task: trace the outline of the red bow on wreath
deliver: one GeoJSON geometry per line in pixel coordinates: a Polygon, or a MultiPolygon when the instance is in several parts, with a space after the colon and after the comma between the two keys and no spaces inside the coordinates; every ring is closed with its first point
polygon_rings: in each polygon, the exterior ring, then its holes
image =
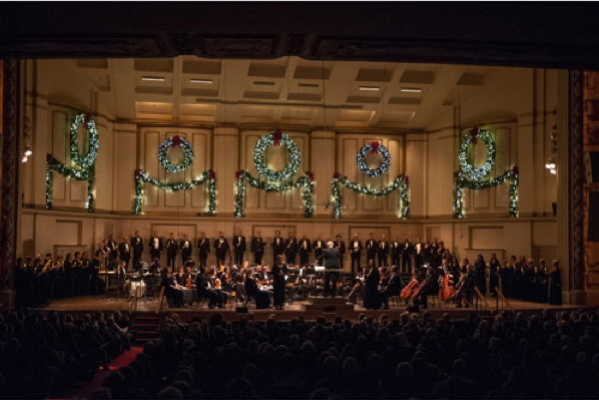
{"type": "Polygon", "coordinates": [[[404,177],[404,182],[407,186],[409,183],[409,179],[407,175],[405,176],[404,177]]]}
{"type": "Polygon", "coordinates": [[[379,142],[377,141],[373,141],[370,145],[372,155],[373,154],[378,154],[378,150],[380,146],[379,142]]]}
{"type": "Polygon", "coordinates": [[[139,178],[141,176],[142,172],[142,170],[140,169],[136,169],[135,172],[135,178],[139,178]]]}
{"type": "Polygon", "coordinates": [[[477,144],[477,141],[480,130],[479,129],[476,125],[471,131],[472,138],[471,139],[471,143],[473,144],[477,144]]]}
{"type": "Polygon", "coordinates": [[[305,171],[307,172],[305,173],[307,176],[310,182],[312,182],[314,178],[314,176],[313,172],[309,171],[305,171]]]}
{"type": "Polygon", "coordinates": [[[209,179],[214,180],[216,176],[215,172],[212,170],[210,170],[209,173],[209,179]]]}
{"type": "Polygon", "coordinates": [[[171,146],[174,147],[179,147],[181,143],[181,138],[177,135],[176,135],[172,137],[171,142],[171,146]]]}
{"type": "Polygon", "coordinates": [[[341,173],[335,172],[333,176],[334,179],[337,180],[339,179],[341,175],[339,174],[341,173]]]}
{"type": "Polygon", "coordinates": [[[517,176],[518,174],[519,176],[519,168],[518,166],[514,166],[512,169],[512,173],[517,176]]]}
{"type": "Polygon", "coordinates": [[[276,146],[280,146],[280,145],[282,138],[282,134],[281,130],[276,130],[273,134],[273,145],[276,146]]]}
{"type": "Polygon", "coordinates": [[[244,174],[244,171],[242,170],[238,170],[236,173],[236,179],[239,180],[241,179],[244,174]]]}
{"type": "Polygon", "coordinates": [[[459,170],[454,172],[454,177],[455,179],[459,178],[460,174],[460,171],[459,170]]]}
{"type": "Polygon", "coordinates": [[[87,112],[84,117],[84,125],[87,126],[90,121],[92,117],[90,112],[87,112]]]}

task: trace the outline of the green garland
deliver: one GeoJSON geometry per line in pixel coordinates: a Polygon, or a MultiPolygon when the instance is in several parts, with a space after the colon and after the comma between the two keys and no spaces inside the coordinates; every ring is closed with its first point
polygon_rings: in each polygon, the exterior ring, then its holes
{"type": "Polygon", "coordinates": [[[484,180],[490,173],[495,164],[495,154],[496,152],[495,145],[489,132],[475,127],[463,137],[458,155],[458,159],[461,169],[454,174],[455,183],[454,190],[454,218],[460,219],[465,217],[463,202],[464,189],[482,190],[497,186],[509,180],[509,216],[514,218],[519,216],[518,208],[519,172],[517,165],[494,179],[484,180]],[[468,160],[467,154],[470,143],[476,143],[477,137],[484,141],[487,148],[487,160],[481,167],[473,167],[468,160]]]}
{"type": "Polygon", "coordinates": [[[95,179],[95,161],[98,155],[99,143],[99,136],[97,128],[89,113],[78,113],[75,116],[70,128],[70,149],[71,163],[78,167],[76,168],[70,168],[57,160],[50,154],[47,155],[46,169],[46,209],[52,209],[53,205],[52,201],[53,191],[53,171],[57,172],[66,178],[73,178],[80,181],[88,181],[86,209],[88,213],[94,212],[95,208],[94,183],[95,179]],[[88,152],[84,154],[80,154],[77,142],[78,128],[81,124],[86,127],[89,133],[89,143],[88,152]]]}
{"type": "Polygon", "coordinates": [[[256,169],[261,176],[270,182],[282,182],[290,180],[298,171],[301,161],[301,153],[296,142],[288,135],[284,134],[277,130],[273,133],[262,136],[258,141],[254,150],[254,162],[256,169]],[[290,160],[287,166],[281,171],[273,171],[265,164],[265,154],[268,147],[273,146],[285,145],[290,153],[290,160]]]}
{"type": "Polygon", "coordinates": [[[387,196],[395,190],[399,191],[398,207],[399,213],[402,219],[407,219],[409,215],[410,204],[409,193],[409,184],[408,177],[404,175],[398,175],[391,184],[380,190],[371,189],[354,182],[349,181],[347,177],[336,173],[331,180],[331,189],[333,200],[333,218],[337,219],[341,218],[342,191],[341,190],[342,186],[346,188],[354,190],[356,192],[375,197],[387,196]]]}
{"type": "Polygon", "coordinates": [[[207,183],[208,195],[208,207],[206,213],[207,215],[211,216],[216,214],[216,178],[215,173],[211,170],[204,171],[198,179],[187,182],[176,182],[172,183],[164,182],[150,176],[145,170],[137,169],[134,176],[136,193],[134,202],[133,213],[135,215],[142,215],[142,200],[144,192],[144,183],[149,183],[163,190],[170,190],[174,191],[185,190],[191,190],[202,184],[207,183]]]}
{"type": "Polygon", "coordinates": [[[295,181],[291,180],[279,184],[275,184],[255,178],[248,171],[239,171],[236,173],[237,183],[237,191],[236,195],[234,216],[238,218],[244,217],[245,182],[249,183],[251,187],[261,189],[267,192],[275,192],[279,193],[296,188],[303,187],[302,195],[304,211],[304,217],[311,219],[314,215],[313,201],[312,200],[314,189],[313,174],[308,171],[302,176],[295,181]]]}
{"type": "Polygon", "coordinates": [[[167,139],[158,147],[158,160],[166,171],[174,173],[182,172],[189,169],[194,159],[193,150],[191,144],[185,139],[176,135],[167,139]],[[181,147],[184,152],[184,161],[180,164],[175,164],[170,162],[166,153],[169,147],[181,147]]]}

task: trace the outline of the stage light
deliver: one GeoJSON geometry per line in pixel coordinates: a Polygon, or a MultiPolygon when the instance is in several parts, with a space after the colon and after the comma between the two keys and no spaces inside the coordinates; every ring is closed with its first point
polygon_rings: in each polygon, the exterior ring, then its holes
{"type": "Polygon", "coordinates": [[[359,90],[362,91],[380,91],[381,88],[378,86],[359,86],[359,90]]]}
{"type": "Polygon", "coordinates": [[[165,78],[160,76],[142,76],[142,81],[151,81],[164,82],[165,80],[165,78]]]}
{"type": "Polygon", "coordinates": [[[212,84],[213,82],[213,80],[211,79],[190,79],[190,83],[208,84],[212,84]]]}
{"type": "Polygon", "coordinates": [[[415,93],[421,93],[423,89],[419,88],[403,87],[399,90],[402,92],[415,93]]]}

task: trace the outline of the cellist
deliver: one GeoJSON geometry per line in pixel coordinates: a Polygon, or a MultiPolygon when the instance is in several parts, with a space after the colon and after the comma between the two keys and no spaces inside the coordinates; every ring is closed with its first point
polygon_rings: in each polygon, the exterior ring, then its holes
{"type": "Polygon", "coordinates": [[[449,269],[448,262],[447,258],[443,257],[441,264],[438,268],[439,270],[439,288],[438,297],[440,302],[448,302],[452,295],[455,290],[454,283],[454,279],[453,275],[449,269]]]}

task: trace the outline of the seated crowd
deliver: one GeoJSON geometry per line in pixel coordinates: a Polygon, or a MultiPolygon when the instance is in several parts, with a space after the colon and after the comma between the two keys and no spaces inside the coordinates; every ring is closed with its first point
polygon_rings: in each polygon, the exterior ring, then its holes
{"type": "Polygon", "coordinates": [[[251,317],[227,324],[217,312],[206,323],[196,319],[189,324],[180,323],[176,313],[168,318],[163,328],[161,338],[146,344],[143,351],[131,365],[111,374],[93,395],[94,399],[199,399],[247,399],[266,398],[347,399],[474,398],[478,399],[555,398],[595,398],[599,390],[599,312],[593,309],[574,311],[545,311],[529,316],[504,312],[491,318],[482,318],[473,312],[465,319],[451,320],[448,314],[436,320],[429,314],[402,314],[397,321],[382,315],[377,320],[361,316],[358,321],[337,319],[328,323],[323,317],[312,323],[300,318],[288,322],[276,321],[274,314],[267,322],[255,322],[251,317]]]}
{"type": "Polygon", "coordinates": [[[106,367],[110,361],[130,347],[130,320],[127,314],[118,312],[110,313],[97,312],[93,314],[75,315],[53,312],[41,312],[26,308],[19,311],[6,312],[0,315],[0,398],[47,398],[61,394],[76,382],[87,382],[99,367],[106,367]]]}

